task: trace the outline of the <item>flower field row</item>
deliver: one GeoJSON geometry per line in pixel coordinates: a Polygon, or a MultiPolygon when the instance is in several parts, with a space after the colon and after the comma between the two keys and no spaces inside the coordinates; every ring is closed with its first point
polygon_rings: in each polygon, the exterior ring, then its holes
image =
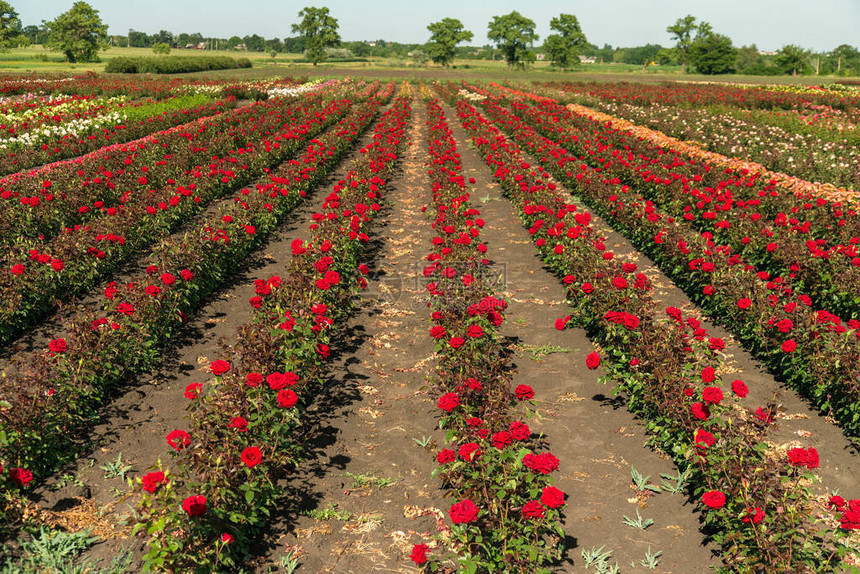
{"type": "Polygon", "coordinates": [[[302,158],[289,161],[254,190],[245,189],[231,202],[224,202],[218,210],[186,233],[165,239],[152,254],[146,271],[122,285],[110,283],[104,292],[104,312],[82,309],[70,319],[69,337],[51,341],[48,350],[35,353],[17,374],[4,378],[1,387],[4,404],[0,429],[3,439],[0,461],[28,470],[41,478],[76,453],[75,437],[98,416],[98,410],[112,391],[128,377],[149,368],[171,336],[209,293],[218,288],[242,261],[304,197],[308,188],[321,180],[374,116],[381,101],[390,97],[394,86],[390,84],[363,104],[351,105],[344,100],[331,105],[349,113],[320,139],[311,140],[302,158]]]}
{"type": "Polygon", "coordinates": [[[724,323],[754,352],[789,384],[838,421],[847,435],[856,436],[860,433],[857,384],[860,361],[860,339],[856,319],[845,323],[833,313],[814,307],[811,299],[792,287],[792,278],[772,276],[747,263],[730,248],[716,244],[710,234],[701,234],[682,221],[665,214],[654,203],[636,195],[635,191],[611,178],[611,173],[593,170],[583,163],[572,169],[568,162],[576,164],[580,161],[555,142],[538,136],[531,128],[499,108],[494,108],[496,117],[509,129],[516,133],[519,141],[550,167],[562,181],[568,182],[597,210],[615,224],[686,289],[694,300],[724,323]]]}
{"type": "MultiPolygon", "coordinates": [[[[322,389],[322,380],[331,351],[329,344],[351,310],[355,293],[366,285],[366,267],[359,262],[377,213],[380,199],[404,141],[404,130],[411,116],[409,86],[374,126],[372,139],[349,166],[347,178],[338,182],[314,215],[310,241],[293,240],[293,258],[285,275],[255,281],[257,295],[249,302],[255,310],[253,322],[239,328],[239,341],[228,357],[209,364],[214,381],[189,385],[185,392],[189,404],[190,432],[177,429],[166,436],[175,459],[171,469],[159,461],[157,469],[141,478],[143,496],[137,530],[147,535],[149,551],[144,559],[144,569],[195,571],[230,570],[249,549],[254,538],[269,520],[282,492],[277,480],[291,470],[301,455],[299,429],[303,410],[322,389]]],[[[344,140],[328,138],[320,147],[337,146],[344,140]]],[[[295,191],[304,187],[299,177],[297,184],[295,191]]]]}
{"type": "MultiPolygon", "coordinates": [[[[449,510],[452,542],[464,572],[550,572],[546,567],[562,557],[564,533],[560,521],[565,494],[553,486],[550,474],[558,468],[559,460],[546,449],[546,440],[533,439],[528,426],[513,408],[516,403],[533,399],[535,393],[528,384],[512,388],[513,369],[498,331],[508,302],[498,297],[485,245],[480,240],[480,231],[485,224],[478,209],[471,206],[454,139],[438,101],[428,99],[430,168],[427,173],[432,188],[431,217],[436,234],[424,273],[430,298],[431,322],[430,336],[434,338],[439,359],[433,379],[441,413],[440,427],[447,430],[447,447],[438,452],[436,473],[455,500],[449,510]]],[[[428,557],[429,545],[422,543],[413,547],[412,560],[431,572],[439,570],[439,556],[428,557]]]]}
{"type": "Polygon", "coordinates": [[[571,320],[583,326],[602,346],[605,354],[589,357],[589,367],[596,368],[605,357],[608,371],[627,397],[628,407],[643,418],[655,444],[692,472],[691,489],[715,538],[723,547],[726,570],[777,571],[796,569],[829,570],[847,550],[841,543],[843,531],[830,532],[815,520],[808,470],[818,466],[815,449],[799,449],[786,455],[768,445],[767,438],[773,419],[773,405],[745,408],[746,385],[739,379],[725,385],[721,340],[709,336],[695,317],[686,317],[676,308],[661,310],[650,294],[650,281],[632,264],[616,259],[590,225],[591,216],[565,201],[542,167],[532,168],[515,145],[470,105],[461,101],[457,105],[461,120],[511,200],[515,203],[546,263],[555,270],[568,287],[569,300],[576,312],[560,321],[561,329],[571,320]]]}
{"type": "Polygon", "coordinates": [[[30,169],[47,163],[78,156],[98,149],[106,145],[127,142],[198,118],[217,113],[234,105],[233,99],[212,103],[206,95],[185,94],[173,95],[157,100],[150,99],[127,102],[126,96],[116,96],[112,98],[92,98],[85,100],[91,107],[84,111],[79,109],[65,110],[50,110],[38,118],[5,125],[0,133],[0,149],[6,150],[0,161],[0,173],[6,174],[30,169]]]}
{"type": "Polygon", "coordinates": [[[191,152],[176,156],[178,161],[193,162],[204,158],[193,153],[194,149],[221,150],[219,155],[207,155],[208,165],[193,164],[160,185],[157,173],[147,170],[143,177],[150,192],[138,194],[143,201],[135,201],[131,197],[117,209],[103,206],[100,213],[85,223],[69,229],[49,241],[17,247],[9,253],[0,272],[0,340],[9,340],[23,329],[54,309],[54,300],[64,300],[88,290],[102,277],[137,252],[184,223],[215,199],[245,183],[292,154],[305,141],[334,121],[345,109],[341,101],[333,100],[327,104],[318,95],[294,104],[284,100],[266,105],[268,113],[259,117],[252,114],[245,116],[246,120],[226,133],[212,134],[210,140],[194,139],[190,144],[191,152]]]}

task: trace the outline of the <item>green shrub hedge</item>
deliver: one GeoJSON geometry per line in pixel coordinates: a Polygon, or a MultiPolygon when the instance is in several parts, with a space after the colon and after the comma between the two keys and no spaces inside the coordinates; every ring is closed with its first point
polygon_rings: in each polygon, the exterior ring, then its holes
{"type": "Polygon", "coordinates": [[[251,61],[246,58],[233,58],[225,56],[162,56],[158,57],[118,57],[109,61],[104,71],[108,73],[141,73],[172,74],[224,69],[247,68],[252,67],[251,61]]]}

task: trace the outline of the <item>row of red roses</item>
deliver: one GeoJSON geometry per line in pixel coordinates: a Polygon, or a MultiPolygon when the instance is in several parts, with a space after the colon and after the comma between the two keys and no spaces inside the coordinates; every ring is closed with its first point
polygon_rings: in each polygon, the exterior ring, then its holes
{"type": "MultiPolygon", "coordinates": [[[[626,272],[595,242],[571,242],[563,226],[540,227],[541,231],[535,243],[570,286],[572,300],[577,303],[581,321],[599,338],[613,360],[610,364],[621,379],[622,386],[629,395],[630,407],[650,417],[658,416],[668,433],[661,433],[660,439],[666,452],[673,452],[682,466],[695,462],[700,470],[695,483],[704,506],[720,510],[725,504],[729,512],[707,513],[706,518],[730,532],[747,516],[760,516],[773,492],[772,485],[749,485],[738,500],[726,500],[726,493],[739,494],[741,481],[755,476],[754,468],[770,463],[754,445],[760,443],[760,434],[767,428],[765,421],[751,422],[736,409],[723,405],[723,394],[719,387],[704,387],[699,403],[691,403],[702,383],[714,382],[721,357],[704,342],[707,335],[697,320],[677,321],[677,328],[667,328],[652,321],[655,309],[646,289],[638,291],[630,289],[621,294],[611,280],[626,272]],[[709,448],[705,457],[693,445],[693,432],[703,424],[712,429],[722,429],[716,449],[709,448]],[[729,475],[722,464],[728,457],[718,455],[737,449],[744,466],[729,475]],[[680,364],[689,363],[701,365],[702,361],[718,366],[707,365],[695,379],[689,380],[680,364]],[[574,284],[584,285],[585,279],[609,286],[583,291],[574,284]],[[661,367],[669,359],[678,361],[680,366],[667,372],[661,367]],[[731,429],[745,429],[739,440],[728,440],[731,429]],[[612,312],[620,302],[628,312],[612,312]],[[672,354],[686,348],[686,352],[672,359],[672,354]],[[686,344],[671,343],[676,336],[686,344]],[[707,464],[711,457],[720,464],[707,464]],[[653,386],[643,393],[643,384],[653,386]],[[632,314],[638,321],[626,320],[632,314]],[[635,357],[628,358],[632,348],[635,357]],[[686,457],[695,454],[692,461],[686,457]]],[[[539,216],[556,214],[562,224],[570,210],[557,203],[559,196],[552,184],[546,184],[542,168],[532,171],[513,147],[469,105],[461,102],[459,106],[466,127],[476,131],[475,141],[491,163],[499,166],[496,173],[516,204],[521,207],[527,225],[534,225],[539,216]]],[[[776,463],[775,474],[785,476],[794,491],[794,505],[807,522],[812,522],[808,512],[810,491],[800,486],[798,469],[784,462],[776,463]]],[[[730,553],[751,556],[761,551],[758,529],[754,535],[724,538],[730,553]]],[[[793,530],[797,525],[776,516],[769,521],[768,531],[793,530]]],[[[574,237],[583,237],[583,217],[576,221],[574,237]]],[[[745,385],[734,385],[739,395],[746,395],[745,385]]],[[[770,420],[766,409],[758,412],[770,420]]],[[[565,318],[559,326],[563,328],[569,318],[565,318]]],[[[596,367],[598,362],[592,358],[591,365],[596,367]]]]}
{"type": "MultiPolygon", "coordinates": [[[[378,136],[350,165],[349,178],[335,185],[336,191],[324,199],[323,211],[315,215],[310,226],[314,239],[308,243],[296,239],[292,245],[294,257],[287,276],[255,281],[256,295],[249,302],[254,310],[255,320],[239,329],[240,337],[232,361],[214,360],[209,367],[216,381],[208,385],[192,384],[187,387],[192,433],[177,429],[168,434],[167,441],[179,458],[168,485],[164,471],[158,470],[143,477],[142,486],[147,493],[141,502],[141,521],[135,529],[149,532],[150,561],[163,558],[176,568],[184,568],[193,554],[232,565],[265,522],[281,491],[275,480],[297,461],[291,435],[300,422],[298,411],[319,385],[330,351],[327,342],[338,319],[347,313],[355,290],[366,284],[362,276],[367,267],[352,264],[366,242],[376,209],[368,209],[363,200],[375,200],[385,185],[383,177],[391,171],[409,114],[408,98],[399,98],[373,129],[378,136]],[[339,269],[339,279],[322,286],[317,282],[334,268],[339,269]],[[375,177],[364,178],[360,175],[372,164],[377,168],[375,177]],[[183,553],[171,553],[170,545],[182,544],[183,553]],[[171,528],[150,528],[167,520],[171,528]],[[228,549],[223,542],[225,534],[230,540],[228,549]],[[259,357],[271,357],[261,364],[259,357]]],[[[342,146],[352,140],[371,119],[371,114],[353,115],[344,123],[358,128],[336,129],[321,138],[319,147],[342,146]]],[[[293,193],[306,188],[309,181],[297,176],[309,168],[307,162],[299,161],[273,179],[286,183],[293,193]]],[[[317,146],[310,146],[305,160],[320,156],[317,146]]],[[[318,163],[318,172],[328,171],[318,163]]]]}
{"type": "MultiPolygon", "coordinates": [[[[583,196],[611,220],[619,225],[668,272],[674,270],[674,277],[688,287],[696,301],[719,317],[790,384],[836,417],[848,433],[855,434],[860,428],[855,416],[858,406],[856,386],[851,383],[860,357],[860,330],[856,321],[845,323],[828,311],[814,309],[808,296],[796,294],[790,279],[774,277],[747,264],[727,248],[715,245],[709,234],[700,235],[688,229],[684,223],[663,214],[655,205],[635,194],[631,189],[608,180],[597,170],[591,171],[583,163],[574,176],[565,163],[578,160],[552,141],[528,135],[531,144],[541,156],[554,161],[548,164],[560,178],[578,187],[583,196]]],[[[530,129],[520,122],[520,129],[528,133],[530,129]]]]}
{"type": "MultiPolygon", "coordinates": [[[[259,186],[253,194],[247,189],[199,226],[198,232],[170,238],[162,243],[154,256],[165,267],[149,266],[145,274],[120,288],[112,283],[105,290],[105,304],[111,310],[105,315],[84,309],[71,318],[71,337],[51,341],[48,352],[35,353],[31,368],[5,380],[3,394],[26,393],[27,399],[11,402],[28,408],[10,411],[3,428],[16,430],[3,450],[3,456],[20,460],[43,475],[52,469],[51,462],[40,458],[38,445],[53,444],[58,449],[67,448],[73,420],[92,418],[104,398],[106,390],[129,375],[148,368],[155,359],[159,348],[206,295],[223,282],[224,278],[301,199],[303,193],[292,193],[273,184],[259,186]],[[235,240],[210,247],[206,230],[214,225],[230,228],[235,240]],[[81,360],[90,374],[85,380],[77,375],[81,360]],[[248,233],[254,221],[261,233],[248,233]]],[[[307,162],[301,165],[289,164],[279,180],[305,186],[328,170],[312,171],[314,164],[331,163],[347,146],[342,145],[321,153],[315,145],[306,154],[307,162]]],[[[356,110],[350,119],[367,122],[378,104],[374,102],[356,110]]],[[[345,102],[332,102],[332,113],[350,108],[345,102]]],[[[334,142],[341,139],[343,130],[340,126],[329,139],[334,142]]]]}
{"type": "MultiPolygon", "coordinates": [[[[527,385],[518,385],[512,394],[510,388],[511,369],[495,372],[490,366],[504,363],[496,339],[507,303],[496,296],[487,272],[486,246],[480,242],[480,231],[484,224],[477,209],[471,207],[454,138],[441,107],[436,100],[426,100],[430,130],[428,140],[431,163],[432,225],[437,234],[433,239],[434,251],[426,258],[430,264],[425,270],[434,326],[430,330],[440,354],[436,383],[441,392],[436,405],[443,411],[440,426],[447,428],[454,447],[438,451],[436,473],[459,500],[448,509],[460,547],[459,554],[481,563],[511,566],[511,561],[531,571],[541,571],[541,565],[558,557],[557,549],[551,547],[526,556],[514,541],[519,539],[532,541],[534,549],[541,547],[543,536],[560,535],[559,512],[564,503],[564,493],[552,485],[548,475],[558,467],[559,460],[548,452],[534,454],[529,426],[515,418],[511,408],[515,402],[534,399],[534,390],[527,385]],[[488,471],[507,475],[509,490],[496,493],[488,481],[488,471]],[[528,498],[532,489],[540,493],[538,498],[528,498]],[[533,485],[527,493],[521,485],[533,485]]],[[[411,560],[422,566],[427,560],[428,546],[423,543],[414,546],[411,560]]]]}

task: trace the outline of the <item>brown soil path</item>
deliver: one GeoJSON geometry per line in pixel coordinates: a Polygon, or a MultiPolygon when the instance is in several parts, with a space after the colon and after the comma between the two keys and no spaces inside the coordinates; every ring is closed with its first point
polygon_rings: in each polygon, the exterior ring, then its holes
{"type": "Polygon", "coordinates": [[[515,384],[530,384],[535,390],[541,420],[530,424],[534,431],[546,433],[552,452],[562,461],[556,485],[568,494],[564,531],[575,540],[575,547],[569,549],[565,572],[584,572],[581,550],[603,546],[626,572],[631,562],[640,562],[650,547],[652,552],[663,551],[657,572],[696,573],[720,562],[711,557],[711,547],[704,546],[697,516],[684,495],[664,493],[638,500],[631,479],[631,465],[659,485],[661,473],[675,474],[674,463],[644,446],[647,438],[639,422],[625,409],[622,401],[609,397],[611,389],[596,384],[601,371],[589,371],[585,366],[585,356],[594,349],[582,329],[555,330],[554,320],[567,314],[563,286],[551,272],[545,269],[512,204],[501,196],[501,190],[473,147],[465,145],[466,135],[457,122],[454,110],[446,109],[463,161],[464,176],[477,178],[472,199],[487,223],[482,235],[495,262],[506,269],[508,309],[502,332],[519,346],[515,384]],[[637,508],[643,518],[653,518],[654,525],[643,531],[623,524],[624,515],[636,518],[637,508]],[[564,349],[533,360],[533,351],[548,345],[564,349]]]}
{"type": "Polygon", "coordinates": [[[333,372],[331,387],[314,407],[321,446],[316,456],[299,466],[289,487],[305,483],[309,496],[299,509],[300,516],[287,516],[273,530],[269,554],[273,561],[288,548],[300,556],[300,571],[350,573],[419,571],[409,559],[412,545],[428,538],[437,532],[436,516],[447,518],[447,506],[439,481],[432,477],[435,450],[417,445],[425,437],[438,445],[445,437],[436,428],[435,405],[424,385],[434,360],[433,342],[427,333],[429,317],[421,283],[421,259],[431,247],[432,229],[420,210],[429,196],[426,177],[426,115],[423,104],[416,99],[399,175],[392,180],[378,236],[381,244],[366,292],[349,324],[355,345],[333,372]],[[360,486],[355,476],[395,481],[389,486],[374,485],[360,486]],[[340,517],[322,518],[318,512],[333,508],[343,513],[340,517]]]}

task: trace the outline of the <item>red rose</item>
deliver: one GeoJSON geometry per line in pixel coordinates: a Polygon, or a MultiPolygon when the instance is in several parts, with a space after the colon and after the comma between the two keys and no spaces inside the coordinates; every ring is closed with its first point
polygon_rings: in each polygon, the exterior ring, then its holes
{"type": "Polygon", "coordinates": [[[560,331],[564,330],[571,318],[571,316],[569,315],[562,318],[560,318],[556,319],[555,324],[555,328],[560,331]]]}
{"type": "Polygon", "coordinates": [[[548,485],[544,487],[541,495],[540,502],[545,506],[549,508],[559,508],[564,505],[564,501],[565,493],[556,487],[548,485]]]}
{"type": "Polygon", "coordinates": [[[468,462],[473,461],[481,456],[482,453],[478,444],[473,442],[462,444],[458,452],[458,457],[462,460],[468,462]]]}
{"type": "Polygon", "coordinates": [[[695,418],[700,420],[704,420],[708,418],[710,413],[708,407],[702,403],[698,402],[691,405],[691,410],[695,418]]]}
{"type": "Polygon", "coordinates": [[[435,339],[440,339],[446,336],[447,332],[445,328],[440,325],[436,325],[430,329],[430,335],[435,339]]]}
{"type": "Polygon", "coordinates": [[[436,457],[437,463],[441,465],[454,461],[456,458],[456,454],[453,450],[447,449],[443,449],[438,452],[436,457]]]}
{"type": "Polygon", "coordinates": [[[185,281],[190,281],[193,277],[193,273],[189,270],[188,269],[184,269],[180,271],[180,274],[185,281]]]}
{"type": "Polygon", "coordinates": [[[246,419],[240,416],[237,416],[232,419],[228,426],[234,429],[238,432],[247,432],[248,422],[246,419]]]}
{"type": "Polygon", "coordinates": [[[246,225],[245,228],[245,232],[249,235],[254,235],[256,232],[256,228],[252,225],[246,225]]]}
{"type": "Polygon", "coordinates": [[[58,259],[52,259],[51,263],[52,268],[56,271],[61,271],[64,267],[64,265],[62,261],[58,259]]]}
{"type": "Polygon", "coordinates": [[[168,273],[163,273],[161,276],[161,280],[164,285],[173,285],[175,282],[175,278],[172,274],[168,273]]]}
{"type": "Polygon", "coordinates": [[[166,482],[165,476],[164,472],[158,471],[154,472],[151,472],[143,476],[142,481],[142,486],[143,490],[150,493],[154,493],[162,483],[166,482]]]}
{"type": "Polygon", "coordinates": [[[719,387],[715,387],[711,386],[704,389],[702,395],[704,402],[708,404],[719,404],[723,400],[724,396],[722,391],[719,387]]]}
{"type": "Polygon", "coordinates": [[[546,475],[558,469],[559,461],[555,456],[548,452],[536,455],[532,453],[526,454],[523,458],[522,462],[525,467],[535,472],[546,475]]]}
{"type": "Polygon", "coordinates": [[[20,487],[25,487],[32,481],[33,477],[32,473],[29,469],[19,468],[11,468],[9,471],[9,478],[20,487]]]}
{"type": "Polygon", "coordinates": [[[589,354],[586,359],[586,365],[588,369],[593,370],[599,367],[601,359],[599,354],[596,351],[589,354]]]}
{"type": "Polygon", "coordinates": [[[25,271],[25,266],[22,264],[16,264],[11,267],[11,271],[13,275],[20,275],[24,273],[25,271]]]}
{"type": "Polygon", "coordinates": [[[534,390],[529,385],[521,384],[516,387],[514,393],[517,399],[521,401],[528,400],[532,399],[535,395],[534,390]]]}
{"type": "Polygon", "coordinates": [[[740,380],[734,380],[731,384],[731,389],[738,397],[743,398],[747,396],[748,392],[748,388],[744,382],[740,380]]]}
{"type": "Polygon", "coordinates": [[[253,373],[253,372],[246,375],[246,385],[250,387],[256,387],[264,381],[262,374],[258,373],[253,373]]]}
{"type": "Polygon", "coordinates": [[[315,350],[317,354],[321,356],[322,358],[327,359],[330,355],[330,350],[329,346],[321,343],[316,346],[315,350]]]}
{"type": "Polygon", "coordinates": [[[214,375],[218,376],[222,375],[226,373],[230,370],[231,366],[229,362],[222,360],[216,360],[211,363],[210,366],[211,371],[214,375]]]}
{"type": "Polygon", "coordinates": [[[788,450],[787,454],[792,465],[797,466],[804,466],[810,469],[818,468],[819,464],[819,456],[815,448],[806,449],[798,448],[795,448],[788,450]]]}
{"type": "Polygon", "coordinates": [[[773,422],[773,414],[770,410],[763,407],[759,407],[756,411],[755,415],[757,419],[765,423],[769,423],[773,422]]]}
{"type": "Polygon", "coordinates": [[[125,302],[123,302],[118,304],[117,310],[119,313],[131,316],[134,311],[134,308],[132,304],[125,302]]]}
{"type": "Polygon", "coordinates": [[[190,435],[185,431],[177,429],[170,432],[166,437],[168,444],[177,451],[180,451],[184,448],[190,445],[191,442],[190,435]]]}
{"type": "Polygon", "coordinates": [[[524,518],[535,519],[535,520],[544,518],[544,508],[542,504],[536,500],[531,501],[523,505],[521,513],[524,518]]]}
{"type": "Polygon", "coordinates": [[[277,402],[280,407],[285,408],[292,408],[297,402],[298,398],[296,393],[289,389],[283,389],[278,392],[277,397],[277,402]]]}
{"type": "Polygon", "coordinates": [[[428,560],[426,555],[429,548],[427,544],[421,543],[413,546],[412,552],[410,558],[416,565],[420,565],[424,564],[428,560]]]}
{"type": "Polygon", "coordinates": [[[594,288],[592,284],[590,283],[586,283],[582,284],[581,289],[584,293],[589,294],[593,292],[594,288]]]}
{"type": "Polygon", "coordinates": [[[759,507],[752,508],[747,508],[746,513],[742,520],[745,523],[751,523],[758,524],[762,522],[765,518],[765,514],[763,510],[759,507]]]}
{"type": "Polygon", "coordinates": [[[619,290],[627,288],[628,286],[627,280],[623,277],[615,277],[612,279],[612,283],[615,288],[619,290]]]}
{"type": "Polygon", "coordinates": [[[705,448],[709,447],[713,445],[715,441],[714,435],[709,432],[702,429],[697,429],[695,436],[694,441],[697,447],[701,448],[705,448]]]}
{"type": "Polygon", "coordinates": [[[746,298],[741,298],[743,299],[738,300],[737,305],[740,309],[748,309],[752,306],[752,302],[750,299],[746,298]]]}
{"type": "Polygon", "coordinates": [[[524,441],[528,439],[531,435],[530,430],[527,424],[520,421],[513,421],[509,426],[509,431],[514,439],[520,441],[524,441]]]}
{"type": "Polygon", "coordinates": [[[449,342],[449,343],[452,348],[457,349],[461,347],[465,344],[465,340],[463,338],[459,337],[452,337],[449,342]]]}
{"type": "Polygon", "coordinates": [[[477,517],[478,513],[478,509],[472,500],[466,499],[460,502],[452,504],[449,510],[452,522],[455,524],[467,524],[473,522],[477,517]]]}
{"type": "Polygon", "coordinates": [[[234,536],[228,533],[222,533],[221,538],[222,543],[227,544],[233,543],[235,539],[234,540],[234,536]]]}
{"type": "Polygon", "coordinates": [[[726,497],[724,493],[720,491],[708,491],[703,494],[702,499],[703,503],[707,506],[712,509],[719,509],[724,506],[726,501],[726,497]]]}
{"type": "Polygon", "coordinates": [[[442,410],[450,413],[453,409],[460,405],[459,396],[455,393],[452,392],[442,395],[437,402],[437,406],[442,410]]]}
{"type": "Polygon", "coordinates": [[[491,441],[491,445],[497,449],[502,450],[513,442],[513,437],[509,432],[505,431],[500,431],[492,435],[491,441]]]}
{"type": "Polygon", "coordinates": [[[266,376],[266,381],[269,387],[273,390],[280,390],[286,387],[295,385],[299,380],[299,376],[292,372],[280,373],[276,372],[266,376]]]}
{"type": "Polygon", "coordinates": [[[194,495],[188,497],[183,501],[182,506],[184,510],[188,515],[190,517],[200,516],[206,512],[206,498],[202,495],[194,495]]]}
{"type": "Polygon", "coordinates": [[[706,383],[712,383],[715,379],[715,368],[709,366],[702,369],[701,374],[702,381],[706,383]]]}
{"type": "Polygon", "coordinates": [[[244,464],[250,468],[257,466],[262,460],[262,453],[258,447],[248,447],[242,451],[241,455],[241,459],[244,464]]]}
{"type": "Polygon", "coordinates": [[[188,384],[185,389],[184,395],[187,399],[192,400],[196,399],[199,395],[202,388],[202,384],[198,382],[188,384]]]}
{"type": "Polygon", "coordinates": [[[49,343],[49,350],[54,353],[61,353],[67,350],[67,343],[65,339],[60,338],[60,339],[51,340],[49,343]]]}
{"type": "Polygon", "coordinates": [[[483,328],[478,325],[470,325],[467,329],[467,336],[474,338],[480,338],[484,333],[483,328]]]}
{"type": "Polygon", "coordinates": [[[796,344],[794,340],[790,339],[784,342],[781,346],[781,350],[786,353],[794,352],[796,348],[796,344]]]}

